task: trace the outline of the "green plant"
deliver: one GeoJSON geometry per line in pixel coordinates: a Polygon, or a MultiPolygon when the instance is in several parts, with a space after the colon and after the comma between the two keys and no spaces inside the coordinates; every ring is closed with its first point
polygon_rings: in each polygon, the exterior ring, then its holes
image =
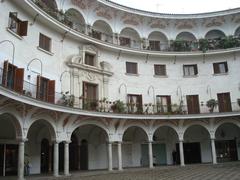
{"type": "Polygon", "coordinates": [[[209,99],[206,103],[207,107],[209,108],[209,112],[211,112],[212,113],[214,109],[217,105],[218,104],[216,100],[214,99],[209,99]]]}
{"type": "Polygon", "coordinates": [[[204,53],[209,49],[208,40],[206,39],[199,39],[199,50],[200,50],[204,53]]]}
{"type": "Polygon", "coordinates": [[[124,107],[124,103],[122,101],[118,100],[116,101],[115,101],[111,107],[111,108],[113,111],[114,112],[119,113],[123,113],[125,108],[124,107]]]}

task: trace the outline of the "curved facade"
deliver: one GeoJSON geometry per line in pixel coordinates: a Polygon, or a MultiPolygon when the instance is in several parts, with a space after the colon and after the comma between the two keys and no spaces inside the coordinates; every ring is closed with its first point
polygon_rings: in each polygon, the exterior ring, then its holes
{"type": "Polygon", "coordinates": [[[239,95],[240,87],[239,75],[240,59],[240,9],[235,9],[217,12],[185,15],[179,14],[159,14],[131,9],[108,1],[98,0],[79,0],[63,1],[27,0],[21,1],[13,0],[0,2],[0,33],[1,91],[0,102],[0,160],[0,176],[16,175],[20,179],[24,179],[24,172],[28,174],[27,164],[30,164],[30,174],[40,174],[52,172],[55,177],[60,174],[69,175],[69,171],[82,170],[109,169],[135,167],[178,164],[182,165],[194,163],[219,163],[240,160],[240,99],[239,95]]]}

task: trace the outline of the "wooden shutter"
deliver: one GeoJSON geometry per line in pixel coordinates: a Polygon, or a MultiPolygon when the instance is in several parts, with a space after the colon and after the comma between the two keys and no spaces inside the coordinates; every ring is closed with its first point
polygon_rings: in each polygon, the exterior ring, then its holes
{"type": "Polygon", "coordinates": [[[22,36],[27,36],[28,25],[28,21],[21,21],[20,24],[19,31],[19,35],[22,36]]]}
{"type": "Polygon", "coordinates": [[[224,62],[225,70],[225,72],[228,72],[228,67],[227,62],[224,62]]]}
{"type": "Polygon", "coordinates": [[[55,80],[49,80],[48,83],[48,102],[53,103],[55,102],[55,80]]]}
{"type": "Polygon", "coordinates": [[[14,90],[22,94],[23,90],[24,74],[24,69],[22,68],[17,68],[15,72],[14,83],[14,90]]]}
{"type": "Polygon", "coordinates": [[[197,65],[194,65],[194,75],[197,75],[198,74],[198,70],[197,65]]]}
{"type": "Polygon", "coordinates": [[[36,98],[39,99],[40,99],[40,92],[41,82],[41,78],[42,78],[39,74],[37,77],[36,93],[36,98]]]}
{"type": "Polygon", "coordinates": [[[2,80],[2,84],[3,86],[7,86],[7,80],[8,70],[8,66],[9,64],[7,60],[5,61],[4,62],[3,73],[2,80]]]}
{"type": "Polygon", "coordinates": [[[214,74],[216,74],[220,73],[219,64],[217,63],[213,63],[214,74]]]}
{"type": "Polygon", "coordinates": [[[172,111],[171,104],[171,96],[166,96],[167,100],[167,108],[168,112],[171,112],[172,111]]]}

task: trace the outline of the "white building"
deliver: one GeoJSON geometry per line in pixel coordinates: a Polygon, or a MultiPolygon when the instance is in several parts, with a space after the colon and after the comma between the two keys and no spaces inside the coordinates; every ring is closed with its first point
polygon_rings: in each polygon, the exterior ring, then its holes
{"type": "Polygon", "coordinates": [[[54,177],[60,174],[68,175],[71,170],[117,169],[146,166],[175,164],[172,151],[176,150],[176,163],[182,165],[194,163],[219,163],[240,160],[240,82],[239,78],[240,58],[240,9],[235,9],[217,12],[185,15],[159,14],[132,9],[104,0],[22,0],[0,1],[0,60],[1,64],[0,109],[0,176],[16,175],[20,179],[24,179],[24,164],[31,163],[30,174],[53,173],[54,177]],[[215,105],[212,109],[208,105],[215,105]]]}

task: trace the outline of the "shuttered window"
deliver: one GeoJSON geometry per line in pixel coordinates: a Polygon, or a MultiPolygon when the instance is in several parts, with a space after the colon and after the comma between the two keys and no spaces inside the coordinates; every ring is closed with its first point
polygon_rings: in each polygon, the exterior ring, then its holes
{"type": "Polygon", "coordinates": [[[20,36],[27,36],[28,25],[28,21],[24,21],[20,20],[17,16],[17,12],[10,12],[9,15],[9,21],[8,28],[12,31],[14,32],[20,36]]]}
{"type": "Polygon", "coordinates": [[[41,33],[40,32],[39,39],[39,46],[40,48],[45,50],[51,52],[51,38],[50,38],[45,35],[41,33]]]}
{"type": "Polygon", "coordinates": [[[192,64],[194,65],[183,65],[183,72],[184,76],[193,76],[198,74],[198,69],[196,64],[192,64]]]}
{"type": "Polygon", "coordinates": [[[149,49],[152,50],[156,51],[160,51],[160,41],[158,41],[150,40],[149,43],[149,49]]]}
{"type": "Polygon", "coordinates": [[[228,67],[227,62],[220,62],[218,63],[213,63],[213,67],[214,73],[215,74],[227,73],[228,71],[228,67]]]}
{"type": "Polygon", "coordinates": [[[137,67],[137,63],[130,62],[126,62],[126,73],[131,74],[138,74],[137,67]]]}
{"type": "Polygon", "coordinates": [[[120,40],[120,44],[121,46],[125,46],[130,47],[131,43],[131,42],[130,38],[124,37],[120,37],[119,40],[120,40]]]}
{"type": "Polygon", "coordinates": [[[154,68],[155,75],[162,76],[166,76],[166,65],[162,65],[156,64],[155,63],[154,68]]]}
{"type": "Polygon", "coordinates": [[[93,54],[85,53],[85,64],[92,66],[95,66],[95,56],[93,54]]]}

